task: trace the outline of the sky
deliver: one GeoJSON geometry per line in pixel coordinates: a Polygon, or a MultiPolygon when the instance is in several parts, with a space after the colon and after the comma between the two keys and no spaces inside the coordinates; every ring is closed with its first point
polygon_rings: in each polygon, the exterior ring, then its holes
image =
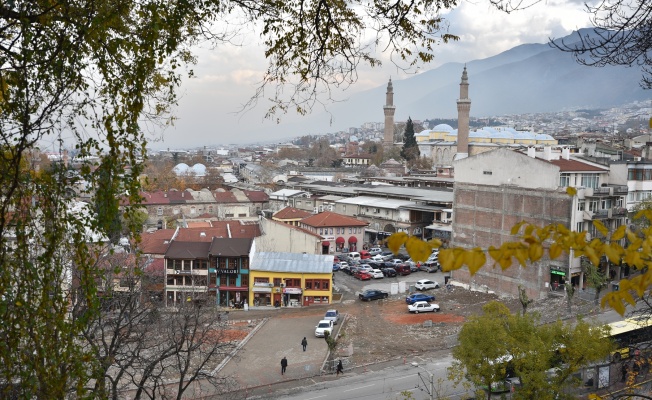
{"type": "MultiPolygon", "coordinates": [[[[262,47],[258,45],[260,38],[253,34],[242,47],[222,46],[214,50],[197,48],[198,63],[193,69],[196,77],[185,80],[180,90],[179,104],[175,111],[177,119],[174,126],[156,134],[150,141],[148,147],[155,149],[191,149],[205,146],[212,147],[288,141],[292,138],[310,134],[322,134],[347,129],[337,125],[337,114],[303,126],[301,117],[293,114],[280,115],[280,122],[264,119],[264,104],[246,112],[241,112],[241,107],[252,96],[267,66],[262,47]]],[[[592,26],[582,2],[563,0],[543,1],[525,10],[506,14],[492,8],[487,0],[466,1],[462,0],[457,8],[444,15],[450,26],[448,32],[459,36],[461,40],[438,46],[435,50],[435,61],[419,67],[422,72],[449,62],[467,62],[492,56],[522,44],[531,43],[546,43],[549,38],[563,37],[578,29],[592,26]]],[[[361,67],[358,81],[339,96],[344,100],[356,92],[386,85],[389,77],[394,81],[411,77],[399,71],[389,62],[383,62],[382,68],[361,67]]],[[[377,121],[359,121],[361,125],[366,122],[380,122],[385,119],[380,107],[377,121]]],[[[320,108],[312,113],[323,113],[320,108]]]]}

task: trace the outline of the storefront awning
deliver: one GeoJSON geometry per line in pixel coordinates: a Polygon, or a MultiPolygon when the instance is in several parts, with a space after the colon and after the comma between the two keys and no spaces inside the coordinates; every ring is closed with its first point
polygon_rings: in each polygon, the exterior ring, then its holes
{"type": "Polygon", "coordinates": [[[283,293],[290,294],[300,294],[302,293],[302,289],[298,288],[284,288],[283,291],[283,293]]]}
{"type": "Polygon", "coordinates": [[[339,244],[341,244],[345,242],[345,239],[343,237],[339,237],[336,239],[336,243],[339,244]]]}
{"type": "Polygon", "coordinates": [[[322,244],[322,246],[330,246],[330,242],[328,241],[323,241],[322,244]]]}
{"type": "Polygon", "coordinates": [[[225,286],[222,286],[218,287],[219,291],[234,291],[247,292],[248,290],[248,288],[244,287],[233,287],[225,286]]]}
{"type": "Polygon", "coordinates": [[[357,237],[353,236],[351,236],[348,241],[350,243],[357,243],[357,237]]]}

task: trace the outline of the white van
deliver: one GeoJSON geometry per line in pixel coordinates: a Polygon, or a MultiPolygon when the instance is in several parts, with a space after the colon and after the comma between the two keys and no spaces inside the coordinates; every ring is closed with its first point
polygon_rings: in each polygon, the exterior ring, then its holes
{"type": "Polygon", "coordinates": [[[347,259],[351,262],[358,262],[361,260],[361,256],[359,252],[349,252],[348,255],[347,259]]]}

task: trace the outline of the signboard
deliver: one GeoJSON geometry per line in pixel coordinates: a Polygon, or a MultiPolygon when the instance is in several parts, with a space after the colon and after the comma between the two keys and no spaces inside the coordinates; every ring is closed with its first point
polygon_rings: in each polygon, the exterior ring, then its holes
{"type": "Polygon", "coordinates": [[[217,269],[217,273],[222,274],[238,274],[238,269],[217,269]]]}
{"type": "Polygon", "coordinates": [[[556,275],[565,276],[567,274],[563,271],[554,269],[551,268],[550,273],[554,275],[556,275]]]}
{"type": "Polygon", "coordinates": [[[283,291],[283,293],[290,294],[301,294],[302,292],[303,291],[299,288],[284,288],[283,291]]]}

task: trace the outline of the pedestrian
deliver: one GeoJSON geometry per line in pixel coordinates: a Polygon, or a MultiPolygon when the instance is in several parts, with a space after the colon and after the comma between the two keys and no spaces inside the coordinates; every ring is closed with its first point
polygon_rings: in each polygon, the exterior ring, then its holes
{"type": "Polygon", "coordinates": [[[283,376],[285,372],[288,364],[286,357],[284,356],[281,361],[281,370],[283,376]]]}
{"type": "Polygon", "coordinates": [[[622,376],[621,378],[621,382],[625,382],[627,378],[628,368],[626,364],[624,362],[621,367],[621,372],[622,376]]]}
{"type": "Polygon", "coordinates": [[[338,376],[341,372],[343,375],[343,367],[342,360],[339,360],[338,365],[337,363],[336,372],[337,370],[336,376],[338,376]]]}
{"type": "Polygon", "coordinates": [[[307,340],[305,336],[301,342],[302,348],[303,346],[303,350],[305,353],[307,345],[307,340]]]}

